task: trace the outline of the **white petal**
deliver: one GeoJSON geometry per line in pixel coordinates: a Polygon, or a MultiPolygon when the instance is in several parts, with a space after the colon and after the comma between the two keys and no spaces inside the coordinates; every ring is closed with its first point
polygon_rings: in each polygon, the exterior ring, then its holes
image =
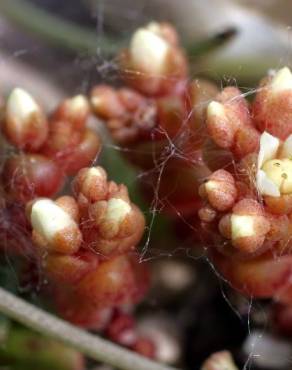
{"type": "Polygon", "coordinates": [[[258,170],[256,178],[257,187],[260,194],[265,195],[276,197],[280,197],[281,194],[280,193],[279,189],[275,183],[270,180],[267,176],[264,171],[260,170],[258,170]]]}
{"type": "Polygon", "coordinates": [[[292,133],[285,141],[282,147],[281,154],[281,158],[292,158],[292,133]]]}
{"type": "Polygon", "coordinates": [[[274,159],[277,153],[280,143],[279,139],[273,136],[266,132],[265,132],[261,135],[260,142],[260,150],[258,156],[258,169],[262,168],[263,163],[267,161],[267,160],[274,159]]]}
{"type": "Polygon", "coordinates": [[[274,76],[271,82],[271,88],[273,92],[278,92],[289,89],[292,89],[292,75],[290,69],[287,67],[283,67],[285,68],[280,69],[274,76]]]}

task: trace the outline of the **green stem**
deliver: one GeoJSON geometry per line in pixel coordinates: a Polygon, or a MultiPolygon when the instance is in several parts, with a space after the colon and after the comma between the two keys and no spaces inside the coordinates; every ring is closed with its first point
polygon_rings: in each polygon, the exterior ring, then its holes
{"type": "Polygon", "coordinates": [[[193,58],[199,57],[202,56],[219,48],[229,41],[236,35],[237,31],[235,28],[229,28],[222,32],[220,32],[205,39],[197,42],[193,44],[186,47],[189,56],[193,58]]]}
{"type": "MultiPolygon", "coordinates": [[[[113,53],[122,46],[122,42],[114,41],[103,35],[102,39],[95,33],[90,30],[79,26],[73,23],[57,17],[24,0],[0,0],[0,10],[4,16],[24,29],[29,31],[49,41],[62,47],[68,48],[74,51],[86,51],[90,54],[96,54],[97,50],[100,49],[108,53],[113,53]]],[[[189,55],[192,57],[199,57],[220,47],[230,40],[237,33],[233,27],[224,31],[211,36],[186,47],[189,55]]]]}
{"type": "Polygon", "coordinates": [[[178,370],[149,360],[133,352],[129,351],[99,337],[82,330],[30,304],[10,293],[4,289],[0,287],[0,312],[30,328],[35,330],[62,342],[76,349],[91,358],[119,369],[128,370],[178,370]]]}
{"type": "Polygon", "coordinates": [[[71,22],[59,18],[24,0],[0,0],[0,12],[8,19],[24,29],[44,38],[48,41],[56,44],[62,47],[68,48],[74,51],[85,51],[91,54],[95,54],[99,48],[109,53],[115,51],[117,46],[113,40],[105,39],[105,37],[99,38],[97,34],[88,29],[79,26],[71,22]]]}

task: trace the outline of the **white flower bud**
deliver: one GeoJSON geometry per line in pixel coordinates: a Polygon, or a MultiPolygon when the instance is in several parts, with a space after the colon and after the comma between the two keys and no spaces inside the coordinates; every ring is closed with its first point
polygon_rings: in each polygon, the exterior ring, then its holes
{"type": "Polygon", "coordinates": [[[291,90],[292,88],[292,75],[290,69],[287,67],[285,67],[276,72],[271,82],[271,89],[273,93],[277,93],[282,91],[285,90],[291,90]]]}
{"type": "Polygon", "coordinates": [[[119,225],[123,222],[128,213],[130,213],[131,209],[131,207],[128,203],[121,199],[117,198],[112,198],[108,201],[108,205],[107,210],[105,216],[105,220],[112,223],[119,225]]]}
{"type": "Polygon", "coordinates": [[[209,119],[212,115],[213,116],[225,117],[225,109],[223,105],[223,104],[220,103],[215,101],[213,101],[209,103],[207,109],[207,116],[209,119]]]}
{"type": "Polygon", "coordinates": [[[7,116],[11,117],[20,124],[21,124],[26,120],[30,118],[31,114],[41,111],[38,105],[31,95],[24,90],[20,88],[15,88],[11,93],[7,101],[6,114],[7,116]]]}
{"type": "Polygon", "coordinates": [[[130,49],[130,53],[132,61],[134,68],[143,73],[148,73],[152,75],[159,75],[164,73],[167,61],[167,59],[170,47],[166,41],[153,32],[149,30],[144,28],[140,28],[135,32],[131,41],[130,49]]]}
{"type": "Polygon", "coordinates": [[[76,228],[77,226],[73,219],[59,206],[53,201],[49,199],[41,199],[34,202],[31,211],[31,222],[33,229],[43,237],[49,243],[54,241],[54,239],[58,233],[61,233],[65,230],[71,228],[76,228]]]}
{"type": "Polygon", "coordinates": [[[231,219],[231,235],[233,240],[244,237],[250,237],[255,235],[254,224],[254,216],[248,215],[240,215],[232,214],[231,219]]]}

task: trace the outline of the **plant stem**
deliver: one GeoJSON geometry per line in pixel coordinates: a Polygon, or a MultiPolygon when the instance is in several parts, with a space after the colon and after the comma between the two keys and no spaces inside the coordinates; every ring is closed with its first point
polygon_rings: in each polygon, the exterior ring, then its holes
{"type": "Polygon", "coordinates": [[[179,370],[160,364],[156,363],[141,356],[116,345],[99,337],[77,328],[70,324],[30,304],[10,293],[4,289],[0,287],[0,312],[30,328],[35,330],[62,342],[76,349],[91,358],[119,369],[128,370],[179,370]]]}
{"type": "MultiPolygon", "coordinates": [[[[48,41],[74,51],[86,51],[94,56],[99,48],[105,52],[109,53],[113,53],[124,44],[120,41],[113,40],[103,35],[101,39],[95,32],[70,22],[59,18],[24,0],[0,0],[0,10],[4,16],[24,29],[30,31],[35,34],[42,37],[48,41]]],[[[186,48],[190,57],[198,57],[210,52],[220,47],[233,38],[236,33],[235,28],[231,28],[190,45],[187,45],[186,48]]]]}
{"type": "Polygon", "coordinates": [[[187,51],[189,56],[193,58],[200,57],[221,47],[229,41],[237,34],[237,30],[234,28],[229,28],[225,30],[225,31],[217,33],[208,37],[205,39],[188,46],[186,46],[187,51]]]}
{"type": "Polygon", "coordinates": [[[85,51],[94,55],[99,48],[107,52],[113,52],[117,48],[116,42],[105,37],[99,38],[97,34],[89,29],[86,29],[66,20],[59,18],[24,0],[0,0],[0,12],[8,19],[24,29],[30,31],[36,35],[42,37],[48,41],[56,44],[62,47],[68,48],[74,51],[85,51]]]}

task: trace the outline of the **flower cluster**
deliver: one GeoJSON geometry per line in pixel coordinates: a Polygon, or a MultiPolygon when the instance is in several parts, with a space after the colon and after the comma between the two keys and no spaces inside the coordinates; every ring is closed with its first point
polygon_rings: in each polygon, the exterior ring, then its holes
{"type": "Polygon", "coordinates": [[[87,128],[86,125],[91,111],[88,99],[84,96],[80,95],[64,100],[50,116],[46,115],[41,107],[29,93],[20,88],[15,88],[1,105],[2,154],[5,159],[1,168],[0,180],[1,202],[0,213],[1,217],[0,234],[2,240],[1,249],[5,248],[6,253],[28,253],[32,247],[29,232],[29,226],[26,219],[24,209],[26,202],[37,197],[51,197],[62,189],[67,175],[74,174],[83,167],[89,165],[99,154],[101,147],[101,142],[97,133],[87,128]]]}
{"type": "Polygon", "coordinates": [[[90,106],[86,96],[80,95],[64,100],[48,118],[40,106],[31,95],[21,88],[15,88],[9,96],[3,109],[2,130],[12,152],[4,163],[1,178],[4,190],[6,194],[19,202],[25,202],[37,196],[46,196],[50,197],[57,193],[63,186],[65,175],[74,175],[82,168],[89,165],[100,152],[101,144],[98,134],[85,126],[90,113],[90,106]]]}
{"type": "MultiPolygon", "coordinates": [[[[208,256],[223,277],[242,293],[252,297],[271,298],[277,302],[273,314],[274,324],[280,331],[292,335],[292,240],[292,74],[288,68],[272,72],[261,82],[254,100],[250,103],[237,87],[226,87],[220,92],[214,84],[202,79],[189,80],[187,58],[180,46],[176,30],[170,24],[153,22],[133,33],[128,49],[122,51],[118,58],[124,86],[116,87],[102,84],[94,87],[88,97],[80,95],[64,100],[48,118],[39,105],[24,89],[16,88],[1,107],[1,115],[5,159],[1,171],[0,237],[8,252],[23,251],[28,248],[33,264],[46,282],[44,289],[59,314],[67,320],[86,329],[102,331],[109,339],[149,357],[155,357],[156,343],[140,333],[131,313],[133,308],[144,296],[149,286],[148,267],[140,261],[136,248],[144,233],[145,221],[141,210],[131,202],[126,186],[108,180],[107,173],[101,166],[91,166],[101,150],[99,134],[86,126],[91,113],[103,120],[115,143],[122,147],[127,158],[144,172],[143,184],[146,194],[158,197],[167,214],[195,215],[195,223],[199,218],[200,236],[205,238],[208,256]],[[70,190],[59,194],[69,176],[74,176],[70,190]]],[[[210,357],[203,365],[202,369],[236,369],[229,352],[220,352],[210,357]]]]}
{"type": "Polygon", "coordinates": [[[99,85],[93,88],[90,95],[90,99],[95,115],[104,121],[115,143],[126,149],[124,153],[130,161],[144,171],[142,185],[146,195],[152,200],[154,192],[163,203],[161,207],[169,214],[183,213],[184,215],[195,214],[200,204],[200,199],[196,191],[201,180],[210,173],[202,158],[201,144],[206,133],[204,126],[204,116],[208,101],[214,98],[218,91],[215,85],[203,79],[189,81],[187,59],[179,44],[178,36],[175,29],[170,24],[153,22],[134,32],[128,49],[123,51],[119,57],[121,75],[125,85],[118,89],[107,85],[99,85]]]}
{"type": "Polygon", "coordinates": [[[290,102],[292,98],[292,74],[287,67],[271,74],[262,81],[253,102],[249,104],[238,89],[231,87],[226,88],[208,105],[206,123],[209,135],[209,144],[205,146],[204,157],[209,165],[214,171],[200,187],[199,192],[205,203],[199,211],[202,227],[207,231],[210,254],[219,270],[235,287],[244,293],[256,297],[273,298],[279,302],[291,305],[292,293],[291,277],[292,271],[291,241],[292,219],[292,110],[290,102]],[[217,152],[217,161],[208,149],[211,145],[217,152]]]}
{"type": "Polygon", "coordinates": [[[117,336],[112,335],[117,317],[117,311],[122,318],[125,305],[129,309],[142,299],[148,289],[149,279],[146,264],[141,262],[135,249],[143,235],[145,226],[144,216],[138,207],[130,201],[127,188],[107,179],[107,172],[100,166],[86,167],[95,161],[101,149],[100,136],[93,130],[86,127],[92,108],[86,96],[80,95],[64,100],[48,118],[44,112],[32,96],[22,89],[16,87],[3,105],[2,130],[5,141],[5,160],[1,172],[1,215],[0,232],[2,240],[1,249],[5,248],[5,253],[29,257],[22,265],[28,279],[33,279],[32,274],[37,270],[38,279],[46,282],[42,287],[43,293],[49,297],[50,301],[61,316],[77,325],[90,329],[107,331],[110,338],[150,357],[154,357],[154,346],[150,340],[138,334],[135,322],[130,313],[132,338],[126,343],[119,339],[123,332],[130,329],[123,326],[116,330],[117,336]],[[64,191],[55,200],[53,196],[61,191],[68,178],[75,174],[72,184],[72,195],[64,191]]]}
{"type": "MultiPolygon", "coordinates": [[[[26,209],[27,216],[32,227],[32,239],[34,243],[34,251],[43,275],[48,281],[47,291],[55,302],[59,314],[73,323],[88,329],[103,330],[114,325],[114,311],[122,309],[124,305],[131,307],[143,298],[148,288],[149,282],[148,272],[145,264],[139,260],[139,256],[134,250],[143,235],[145,224],[143,213],[130,201],[126,187],[107,180],[107,174],[102,167],[82,168],[73,180],[72,187],[72,195],[65,195],[53,200],[49,198],[38,198],[28,203],[26,209]]],[[[125,343],[131,348],[136,348],[142,339],[136,334],[129,343],[125,343]]],[[[132,318],[131,329],[135,334],[135,326],[132,318]]],[[[113,338],[120,342],[119,337],[113,338]]],[[[125,330],[121,327],[119,333],[125,330]]]]}

